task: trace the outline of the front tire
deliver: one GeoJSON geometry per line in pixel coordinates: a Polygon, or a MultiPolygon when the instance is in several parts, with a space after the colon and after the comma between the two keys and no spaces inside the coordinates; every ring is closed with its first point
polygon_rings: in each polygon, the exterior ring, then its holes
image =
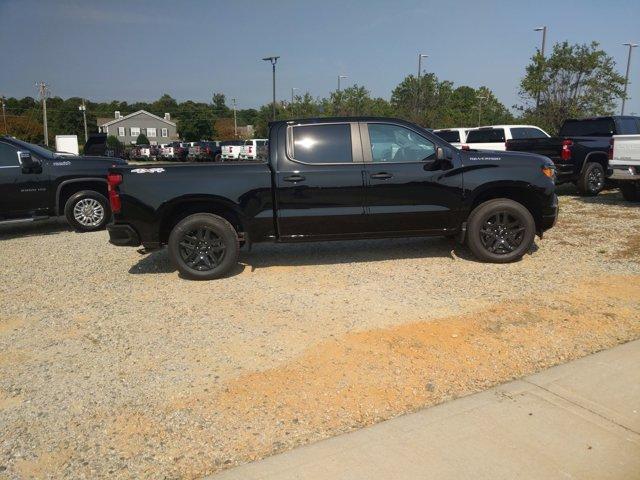
{"type": "Polygon", "coordinates": [[[604,168],[598,163],[590,162],[585,167],[577,183],[577,187],[580,194],[587,196],[596,196],[605,188],[605,179],[606,181],[604,168]]]}
{"type": "Polygon", "coordinates": [[[481,261],[495,263],[506,263],[518,260],[531,248],[535,235],[535,222],[529,210],[521,204],[512,200],[503,198],[490,200],[481,204],[472,211],[467,222],[467,230],[466,243],[474,255],[481,261]]]}
{"type": "Polygon", "coordinates": [[[624,200],[631,202],[640,202],[640,182],[636,181],[620,181],[619,186],[624,200]]]}
{"type": "Polygon", "coordinates": [[[104,229],[111,216],[111,212],[106,198],[101,194],[95,191],[85,190],[76,193],[69,198],[65,204],[64,213],[69,224],[78,232],[87,232],[100,230],[104,229]]]}
{"type": "Polygon", "coordinates": [[[228,221],[221,217],[207,213],[198,213],[189,216],[180,221],[171,231],[168,242],[168,250],[171,261],[185,277],[198,280],[207,280],[220,278],[227,274],[237,263],[239,251],[239,241],[236,231],[228,221]]]}

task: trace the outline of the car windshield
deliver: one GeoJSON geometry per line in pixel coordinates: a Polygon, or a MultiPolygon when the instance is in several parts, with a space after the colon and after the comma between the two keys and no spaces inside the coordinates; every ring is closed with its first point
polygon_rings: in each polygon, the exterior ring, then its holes
{"type": "Polygon", "coordinates": [[[47,159],[52,159],[56,157],[55,151],[45,148],[45,147],[26,142],[16,139],[12,139],[12,142],[25,148],[30,150],[40,156],[47,159]]]}
{"type": "Polygon", "coordinates": [[[591,120],[569,120],[564,123],[560,130],[559,135],[560,137],[569,136],[583,136],[606,137],[613,135],[614,131],[614,123],[612,119],[593,119],[591,120]]]}

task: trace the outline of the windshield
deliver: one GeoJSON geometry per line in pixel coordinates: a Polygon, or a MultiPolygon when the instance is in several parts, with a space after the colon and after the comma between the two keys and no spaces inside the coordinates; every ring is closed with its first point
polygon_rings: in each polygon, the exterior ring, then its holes
{"type": "Polygon", "coordinates": [[[612,119],[594,119],[590,120],[569,120],[564,123],[560,130],[559,135],[560,137],[571,136],[583,136],[608,137],[614,134],[614,123],[612,119]]]}
{"type": "Polygon", "coordinates": [[[42,146],[40,146],[20,140],[16,139],[11,139],[14,143],[23,147],[30,150],[40,156],[47,159],[52,159],[56,157],[54,152],[42,146]]]}
{"type": "Polygon", "coordinates": [[[460,136],[458,131],[454,130],[447,130],[443,131],[434,131],[433,133],[444,140],[450,143],[459,142],[460,142],[460,136]]]}

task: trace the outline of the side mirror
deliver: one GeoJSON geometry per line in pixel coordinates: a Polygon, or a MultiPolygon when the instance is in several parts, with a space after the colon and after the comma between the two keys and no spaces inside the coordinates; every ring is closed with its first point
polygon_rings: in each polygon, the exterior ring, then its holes
{"type": "Polygon", "coordinates": [[[437,147],[436,152],[436,161],[444,161],[452,159],[453,157],[451,150],[449,148],[437,147]]]}
{"type": "Polygon", "coordinates": [[[35,173],[42,173],[42,166],[40,162],[33,158],[30,151],[18,151],[17,153],[19,162],[22,168],[22,172],[26,174],[35,173]]]}

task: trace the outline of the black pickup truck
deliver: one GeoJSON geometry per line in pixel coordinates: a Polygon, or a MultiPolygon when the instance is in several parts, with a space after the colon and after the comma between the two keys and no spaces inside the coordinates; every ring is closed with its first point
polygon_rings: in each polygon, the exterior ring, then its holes
{"type": "Polygon", "coordinates": [[[557,214],[553,163],[544,156],[518,153],[460,151],[427,130],[402,120],[358,117],[354,118],[324,118],[274,122],[270,124],[269,149],[266,161],[227,162],[214,164],[155,165],[149,168],[131,167],[111,167],[108,178],[114,222],[108,225],[111,244],[123,246],[144,246],[148,251],[168,244],[169,256],[183,275],[199,280],[221,277],[236,264],[240,244],[267,241],[289,242],[387,237],[442,235],[465,240],[474,254],[483,261],[503,263],[518,259],[531,249],[534,236],[554,226],[557,214]]]}
{"type": "Polygon", "coordinates": [[[64,214],[71,225],[78,231],[92,231],[104,228],[111,215],[107,198],[107,185],[106,180],[108,167],[127,164],[122,159],[96,156],[78,156],[55,153],[45,148],[3,135],[0,139],[0,224],[27,222],[44,219],[64,214]]]}
{"type": "Polygon", "coordinates": [[[557,184],[573,182],[581,194],[590,196],[597,195],[605,186],[605,180],[612,172],[608,163],[610,148],[611,136],[621,134],[633,134],[640,133],[640,117],[626,116],[608,116],[582,119],[569,119],[564,122],[557,137],[508,140],[505,147],[509,151],[521,151],[542,154],[553,160],[557,169],[557,184]]]}

